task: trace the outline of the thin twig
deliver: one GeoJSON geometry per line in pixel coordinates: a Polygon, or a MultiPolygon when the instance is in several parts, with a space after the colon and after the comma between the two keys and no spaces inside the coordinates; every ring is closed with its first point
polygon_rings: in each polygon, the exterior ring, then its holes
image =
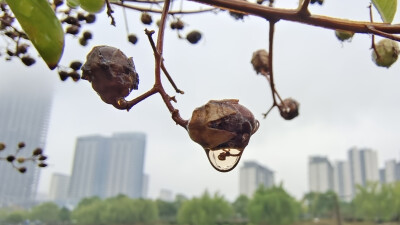
{"type": "Polygon", "coordinates": [[[268,70],[271,92],[272,92],[273,102],[274,105],[277,105],[277,103],[275,95],[276,90],[275,89],[274,79],[273,68],[273,47],[274,33],[274,29],[276,21],[270,20],[269,23],[269,51],[268,66],[269,72],[268,70]]]}
{"type": "MultiPolygon", "coordinates": [[[[380,57],[380,55],[377,50],[375,44],[375,36],[376,35],[372,34],[371,41],[371,47],[375,53],[378,60],[380,57]]],[[[372,5],[370,2],[368,9],[369,7],[370,22],[373,23],[373,16],[372,9],[372,5]]]]}
{"type": "Polygon", "coordinates": [[[311,14],[308,9],[309,3],[310,5],[310,0],[303,0],[301,4],[300,6],[299,4],[298,13],[299,15],[304,16],[310,16],[311,14]]]}
{"type": "Polygon", "coordinates": [[[104,0],[106,1],[107,11],[108,18],[109,16],[111,19],[111,25],[116,26],[115,18],[113,17],[112,13],[114,12],[111,7],[109,0],[104,0]]]}
{"type": "MultiPolygon", "coordinates": [[[[189,10],[185,10],[169,11],[168,13],[169,15],[182,14],[194,14],[208,12],[214,12],[219,10],[220,9],[212,8],[206,8],[208,9],[189,10]]],[[[130,5],[118,2],[112,2],[111,4],[117,5],[122,7],[134,10],[140,11],[144,11],[154,13],[162,13],[162,10],[158,10],[144,7],[140,7],[132,5],[130,5]]]]}

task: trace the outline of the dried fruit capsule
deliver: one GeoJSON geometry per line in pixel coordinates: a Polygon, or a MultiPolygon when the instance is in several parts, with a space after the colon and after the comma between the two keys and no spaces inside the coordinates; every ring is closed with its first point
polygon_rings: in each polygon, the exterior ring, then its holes
{"type": "Polygon", "coordinates": [[[85,46],[88,44],[88,43],[87,39],[86,39],[82,37],[82,38],[79,39],[79,41],[80,45],[85,46]]]}
{"type": "Polygon", "coordinates": [[[47,159],[47,156],[42,155],[37,159],[43,161],[47,159]]]}
{"type": "Polygon", "coordinates": [[[24,163],[25,162],[25,158],[21,157],[19,157],[18,159],[17,157],[17,162],[20,163],[24,163]]]}
{"type": "Polygon", "coordinates": [[[400,52],[399,50],[399,46],[397,42],[389,39],[382,39],[376,44],[375,45],[376,53],[373,49],[372,56],[372,58],[376,65],[389,68],[393,63],[397,61],[398,56],[400,52]]]}
{"type": "Polygon", "coordinates": [[[195,109],[189,122],[188,127],[188,132],[191,139],[199,144],[203,147],[212,166],[218,171],[225,172],[232,170],[238,163],[245,147],[248,145],[251,135],[257,131],[259,124],[250,111],[246,108],[238,103],[238,100],[234,99],[227,99],[225,100],[211,100],[205,105],[195,109]]]}
{"type": "Polygon", "coordinates": [[[144,24],[149,25],[153,22],[152,19],[151,15],[145,12],[144,11],[141,15],[141,22],[144,24]]]}
{"type": "Polygon", "coordinates": [[[62,22],[64,22],[71,25],[75,25],[79,26],[79,20],[75,17],[69,16],[65,18],[62,22]]]}
{"type": "Polygon", "coordinates": [[[43,163],[40,163],[39,162],[38,167],[47,167],[47,164],[43,163]]]}
{"type": "Polygon", "coordinates": [[[282,103],[278,106],[280,111],[280,114],[284,119],[289,120],[290,120],[298,116],[299,114],[299,103],[295,100],[291,98],[286,98],[288,99],[284,99],[282,103]]]}
{"type": "Polygon", "coordinates": [[[342,30],[335,30],[335,34],[337,38],[341,41],[352,40],[350,39],[354,36],[354,32],[350,31],[342,30]]]}
{"type": "Polygon", "coordinates": [[[114,106],[114,107],[122,109],[119,103],[125,97],[129,95],[132,90],[138,88],[139,81],[139,77],[136,71],[132,58],[127,58],[123,52],[116,48],[108,46],[95,46],[87,56],[87,59],[82,68],[82,78],[92,83],[92,87],[99,95],[103,101],[114,106]]]}
{"type": "Polygon", "coordinates": [[[81,78],[79,73],[76,71],[72,71],[68,73],[68,76],[72,78],[74,82],[75,81],[76,82],[77,81],[81,79],[79,78],[81,78]]]}
{"type": "Polygon", "coordinates": [[[195,30],[196,31],[191,31],[191,32],[187,34],[186,38],[190,43],[195,44],[200,40],[202,36],[200,32],[195,30]]]}
{"type": "Polygon", "coordinates": [[[253,53],[252,60],[251,58],[251,63],[253,66],[254,70],[258,73],[263,73],[268,72],[269,68],[269,54],[266,50],[262,49],[260,49],[253,53]]]}
{"type": "Polygon", "coordinates": [[[20,44],[19,46],[18,44],[17,53],[18,54],[25,54],[27,52],[29,45],[25,44],[20,44]]]}
{"type": "Polygon", "coordinates": [[[133,44],[136,44],[138,40],[137,36],[135,34],[132,34],[128,35],[128,41],[133,44]]]}
{"type": "Polygon", "coordinates": [[[171,22],[170,26],[172,30],[173,29],[182,30],[184,28],[184,24],[180,19],[176,19],[178,20],[171,22]]]}

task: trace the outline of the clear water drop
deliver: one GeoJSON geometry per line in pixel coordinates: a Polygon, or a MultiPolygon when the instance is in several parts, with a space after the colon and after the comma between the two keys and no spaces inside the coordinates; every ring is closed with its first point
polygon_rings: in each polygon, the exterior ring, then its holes
{"type": "Polygon", "coordinates": [[[209,160],[209,161],[213,167],[217,170],[221,172],[226,172],[230,171],[235,168],[239,161],[241,157],[243,149],[223,149],[215,150],[205,149],[205,151],[209,160]]]}

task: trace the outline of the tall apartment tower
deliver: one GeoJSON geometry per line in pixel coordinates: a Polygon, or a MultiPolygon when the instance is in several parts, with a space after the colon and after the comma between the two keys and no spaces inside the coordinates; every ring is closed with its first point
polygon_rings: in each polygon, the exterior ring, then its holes
{"type": "Polygon", "coordinates": [[[346,201],[350,201],[352,196],[352,187],[350,171],[350,166],[348,162],[346,161],[336,161],[334,165],[334,189],[337,194],[341,200],[346,201]]]}
{"type": "Polygon", "coordinates": [[[266,167],[263,166],[255,162],[249,161],[242,164],[244,165],[240,168],[239,175],[239,193],[246,196],[251,197],[258,188],[262,185],[267,188],[274,186],[274,172],[266,167]]]}
{"type": "Polygon", "coordinates": [[[395,160],[390,160],[385,162],[384,175],[385,179],[385,183],[393,183],[397,181],[398,180],[397,177],[398,177],[397,172],[397,164],[395,160]]]}
{"type": "Polygon", "coordinates": [[[70,203],[74,205],[78,203],[82,198],[97,196],[101,198],[105,198],[123,194],[133,198],[138,198],[143,197],[144,176],[143,172],[146,140],[145,133],[119,133],[115,134],[110,137],[94,136],[81,137],[77,139],[73,169],[70,182],[69,193],[70,203]]]}
{"type": "Polygon", "coordinates": [[[68,197],[68,191],[70,176],[63,174],[58,173],[54,173],[51,178],[50,188],[49,195],[49,200],[50,200],[62,206],[66,205],[68,197]]]}
{"type": "MultiPolygon", "coordinates": [[[[13,77],[2,74],[2,82],[0,82],[0,142],[5,143],[7,147],[4,151],[0,152],[0,156],[4,157],[10,154],[14,154],[19,142],[24,142],[27,146],[17,154],[21,157],[30,157],[33,149],[39,147],[44,149],[46,140],[52,102],[53,90],[52,84],[48,81],[44,80],[35,80],[35,76],[27,76],[21,77],[17,74],[11,74],[13,77]]],[[[4,161],[0,161],[0,207],[5,206],[16,206],[29,207],[35,199],[38,183],[40,169],[31,162],[23,163],[27,169],[26,173],[21,174],[8,163],[4,161]]]]}
{"type": "Polygon", "coordinates": [[[313,156],[309,158],[309,166],[308,164],[309,172],[309,184],[310,192],[324,193],[324,192],[332,190],[333,192],[334,188],[334,183],[333,168],[331,164],[327,158],[325,157],[317,156],[313,156]]]}
{"type": "Polygon", "coordinates": [[[357,185],[364,186],[369,182],[377,182],[380,180],[379,176],[378,161],[376,152],[369,149],[362,149],[360,150],[356,148],[351,148],[348,152],[348,156],[350,165],[350,169],[352,182],[352,197],[356,196],[357,185]]]}

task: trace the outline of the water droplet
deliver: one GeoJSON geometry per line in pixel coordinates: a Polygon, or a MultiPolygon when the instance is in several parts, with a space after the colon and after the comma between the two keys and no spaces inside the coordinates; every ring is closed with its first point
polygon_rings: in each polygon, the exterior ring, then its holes
{"type": "Polygon", "coordinates": [[[209,160],[209,161],[213,167],[217,170],[221,172],[226,172],[230,171],[235,168],[239,161],[241,157],[243,150],[244,149],[223,149],[215,150],[205,149],[205,151],[209,160]]]}

